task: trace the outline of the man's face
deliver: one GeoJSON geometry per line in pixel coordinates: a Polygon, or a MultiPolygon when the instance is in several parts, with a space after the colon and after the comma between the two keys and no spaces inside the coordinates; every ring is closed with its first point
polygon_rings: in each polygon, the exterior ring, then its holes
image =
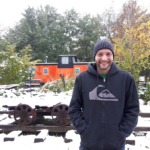
{"type": "Polygon", "coordinates": [[[108,72],[111,67],[113,60],[113,54],[111,50],[107,49],[102,49],[98,51],[95,57],[95,61],[97,66],[97,72],[101,74],[107,74],[108,72]]]}

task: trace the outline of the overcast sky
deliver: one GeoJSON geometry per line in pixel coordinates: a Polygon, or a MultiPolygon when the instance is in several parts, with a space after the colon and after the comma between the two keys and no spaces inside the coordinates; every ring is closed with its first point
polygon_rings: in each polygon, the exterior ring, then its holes
{"type": "MultiPolygon", "coordinates": [[[[69,10],[73,8],[78,12],[82,14],[89,14],[89,13],[93,15],[98,14],[96,13],[101,14],[106,9],[110,7],[111,6],[113,6],[116,11],[120,10],[124,2],[127,2],[127,0],[2,0],[0,6],[0,23],[1,27],[6,27],[10,26],[10,27],[14,26],[16,22],[20,22],[19,21],[22,17],[21,13],[25,12],[23,11],[29,7],[27,6],[34,7],[35,9],[41,5],[44,6],[47,4],[56,8],[58,13],[62,13],[66,10],[69,10]]],[[[148,8],[150,5],[150,0],[139,0],[143,6],[148,8]]]]}

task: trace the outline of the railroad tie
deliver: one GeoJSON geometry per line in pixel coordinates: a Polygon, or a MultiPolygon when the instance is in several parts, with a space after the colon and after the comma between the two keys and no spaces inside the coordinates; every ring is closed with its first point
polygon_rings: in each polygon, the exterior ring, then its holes
{"type": "Polygon", "coordinates": [[[3,141],[5,142],[10,141],[14,141],[15,139],[16,138],[20,135],[22,131],[13,131],[9,133],[10,134],[5,135],[3,141]]]}
{"type": "Polygon", "coordinates": [[[48,136],[49,130],[45,129],[41,130],[40,131],[40,132],[34,140],[34,143],[43,142],[44,142],[47,136],[48,136]]]}

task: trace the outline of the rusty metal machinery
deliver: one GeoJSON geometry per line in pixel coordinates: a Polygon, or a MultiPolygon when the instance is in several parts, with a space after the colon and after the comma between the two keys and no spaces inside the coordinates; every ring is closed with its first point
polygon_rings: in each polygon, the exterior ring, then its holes
{"type": "Polygon", "coordinates": [[[19,105],[15,107],[14,112],[14,118],[17,124],[18,123],[20,125],[27,125],[33,123],[35,121],[37,114],[36,110],[31,108],[29,105],[23,104],[19,104],[19,105]]]}
{"type": "Polygon", "coordinates": [[[19,125],[29,125],[33,123],[42,116],[52,116],[52,121],[53,121],[55,125],[61,126],[65,126],[70,125],[70,121],[68,113],[68,105],[63,104],[59,103],[51,107],[43,106],[38,106],[36,105],[34,109],[30,106],[26,104],[20,104],[16,106],[9,106],[5,105],[2,107],[8,108],[9,111],[0,111],[0,114],[8,114],[10,118],[13,116],[15,120],[15,122],[19,125]]]}
{"type": "Polygon", "coordinates": [[[63,126],[70,125],[70,121],[68,113],[68,106],[64,104],[60,104],[56,105],[55,107],[53,107],[51,115],[52,115],[52,119],[55,123],[56,124],[60,126],[63,126]]]}

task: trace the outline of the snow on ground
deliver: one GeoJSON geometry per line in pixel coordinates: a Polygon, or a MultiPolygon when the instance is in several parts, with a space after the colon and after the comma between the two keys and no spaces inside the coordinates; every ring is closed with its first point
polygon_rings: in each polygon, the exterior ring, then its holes
{"type": "MultiPolygon", "coordinates": [[[[0,104],[1,106],[4,105],[14,106],[20,104],[20,103],[25,104],[27,104],[34,108],[36,106],[34,105],[46,106],[50,106],[57,105],[55,104],[62,102],[60,103],[69,105],[71,97],[72,91],[64,92],[62,92],[59,94],[52,92],[48,93],[39,93],[35,91],[36,92],[23,92],[26,94],[22,94],[19,96],[17,96],[13,94],[14,90],[14,89],[12,90],[4,90],[6,93],[2,96],[1,97],[2,101],[0,101],[0,104]],[[6,94],[7,96],[7,98],[3,98],[5,97],[6,94]],[[37,96],[32,96],[35,95],[37,96]]],[[[0,108],[0,109],[4,109],[5,108],[0,108]]],[[[21,89],[20,91],[22,91],[21,89]]]]}
{"type": "MultiPolygon", "coordinates": [[[[63,104],[65,104],[69,105],[71,99],[72,91],[64,92],[58,93],[60,94],[55,94],[54,92],[46,93],[40,93],[36,87],[35,91],[30,93],[31,92],[22,92],[25,94],[20,94],[20,96],[15,96],[17,95],[13,94],[17,92],[13,89],[11,90],[6,90],[3,88],[0,89],[0,95],[4,92],[3,96],[0,96],[0,107],[0,111],[7,110],[6,108],[1,107],[2,106],[4,105],[15,106],[21,103],[30,105],[33,109],[35,105],[48,106],[52,106],[60,102],[63,104]]],[[[27,150],[25,149],[32,150],[40,150],[44,148],[48,149],[57,150],[77,150],[79,149],[80,141],[80,136],[73,131],[75,130],[71,130],[67,132],[66,137],[66,138],[74,140],[72,142],[68,143],[64,143],[64,139],[62,137],[48,136],[47,137],[44,143],[36,143],[34,144],[32,140],[35,139],[32,137],[36,135],[32,135],[17,137],[16,136],[15,141],[11,142],[2,142],[2,137],[3,139],[4,134],[0,134],[0,141],[1,147],[5,148],[5,150],[16,148],[23,150],[27,150]]],[[[148,131],[146,136],[134,136],[134,134],[130,134],[132,135],[126,139],[131,139],[136,141],[134,146],[127,144],[126,146],[126,150],[146,150],[150,149],[150,131],[149,133],[148,131]]],[[[149,126],[150,128],[150,118],[143,118],[139,116],[138,126],[149,126]]],[[[143,103],[141,99],[140,102],[140,108],[141,112],[146,112],[150,113],[150,105],[143,105],[143,103]]],[[[12,122],[12,119],[7,119],[6,122],[4,120],[2,124],[12,122]]],[[[22,91],[25,89],[19,89],[18,94],[22,91]]],[[[8,117],[8,115],[4,114],[3,113],[3,117],[8,117]]],[[[143,135],[143,132],[140,132],[139,135],[143,135]]]]}
{"type": "Polygon", "coordinates": [[[33,144],[34,135],[23,136],[21,137],[15,138],[15,141],[11,142],[2,142],[2,143],[0,142],[1,143],[1,147],[5,149],[5,150],[9,150],[15,148],[23,150],[40,150],[44,149],[59,150],[78,150],[79,148],[80,139],[79,135],[77,135],[73,132],[75,131],[69,131],[68,134],[70,138],[70,135],[73,139],[73,142],[68,143],[64,143],[64,141],[62,137],[60,137],[48,136],[44,142],[45,143],[40,142],[42,143],[37,143],[33,144]]]}

